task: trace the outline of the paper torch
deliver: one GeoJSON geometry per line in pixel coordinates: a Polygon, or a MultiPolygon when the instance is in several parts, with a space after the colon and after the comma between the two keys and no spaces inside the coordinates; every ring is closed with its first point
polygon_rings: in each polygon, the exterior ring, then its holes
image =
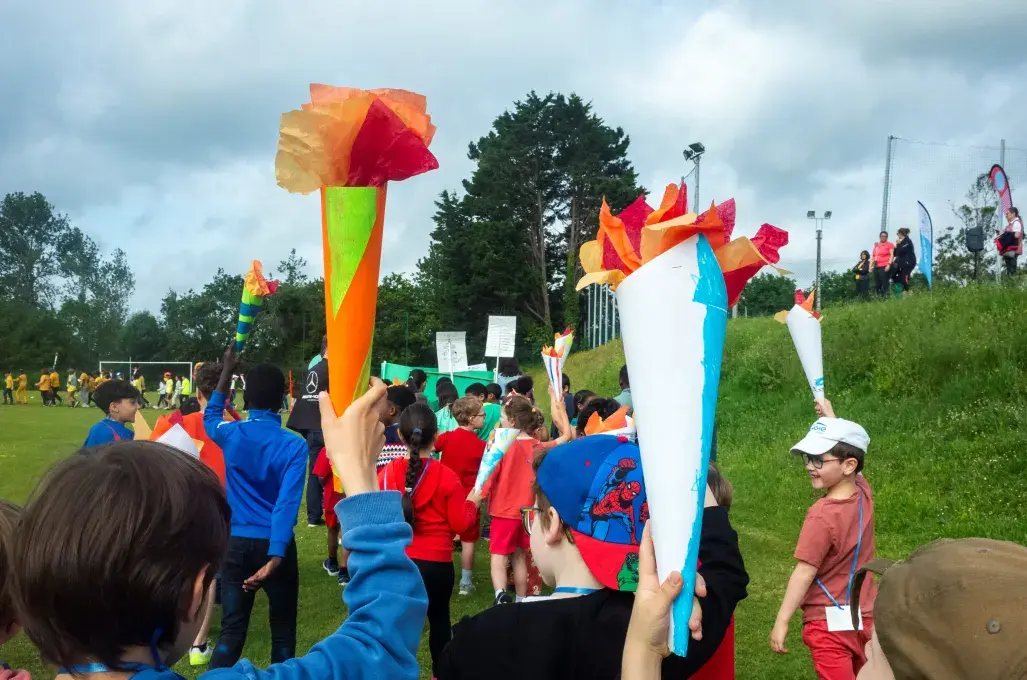
{"type": "Polygon", "coordinates": [[[562,390],[562,382],[563,368],[573,343],[574,334],[571,328],[567,327],[562,334],[554,334],[554,346],[543,346],[541,354],[551,384],[558,395],[562,390]]]}
{"type": "Polygon", "coordinates": [[[427,114],[425,97],[408,91],[391,89],[363,90],[314,84],[310,86],[310,103],[282,115],[276,163],[277,183],[288,191],[306,194],[320,190],[324,261],[329,389],[332,403],[339,414],[367,388],[369,375],[382,242],[387,182],[403,180],[439,167],[428,147],[436,130],[427,114]]]}
{"type": "Polygon", "coordinates": [[[262,306],[264,297],[275,293],[279,284],[275,281],[268,281],[264,278],[260,261],[254,260],[245,276],[236,330],[235,343],[235,353],[241,352],[249,336],[256,316],[262,306]]]}
{"type": "Polygon", "coordinates": [[[680,571],[685,582],[681,594],[672,606],[669,646],[675,655],[686,656],[690,632],[687,624],[692,608],[704,500],[728,310],[736,303],[746,282],[764,266],[779,261],[778,249],[787,243],[787,233],[765,223],[753,238],[731,238],[736,216],[733,198],[698,215],[688,212],[685,186],[667,185],[660,207],[654,210],[641,197],[615,217],[603,200],[597,239],[582,245],[579,258],[586,273],[577,288],[600,282],[615,288],[625,354],[631,380],[633,406],[651,518],[659,578],[662,582],[673,571],[680,571]],[[669,393],[666,384],[685,385],[689,388],[669,393]]]}
{"type": "Polygon", "coordinates": [[[488,479],[492,474],[502,458],[516,439],[519,433],[517,428],[500,428],[495,429],[480,464],[478,473],[473,487],[475,491],[481,491],[488,479]]]}
{"type": "Polygon", "coordinates": [[[801,290],[795,292],[795,305],[789,310],[780,311],[774,318],[787,326],[804,372],[808,381],[815,401],[821,402],[825,397],[821,325],[821,316],[813,308],[816,290],[812,291],[807,299],[801,290]]]}

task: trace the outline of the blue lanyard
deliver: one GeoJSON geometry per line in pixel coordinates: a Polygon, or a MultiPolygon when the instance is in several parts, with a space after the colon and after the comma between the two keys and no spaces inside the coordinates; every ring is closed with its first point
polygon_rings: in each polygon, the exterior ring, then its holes
{"type": "MultiPolygon", "coordinates": [[[[58,674],[70,674],[75,675],[114,672],[134,671],[132,677],[147,671],[154,671],[160,673],[170,669],[161,659],[158,648],[158,642],[162,634],[162,629],[158,628],[151,637],[150,652],[154,660],[154,665],[135,662],[122,662],[118,668],[111,668],[105,664],[97,662],[73,665],[69,667],[62,667],[58,669],[58,674]]],[[[175,674],[180,679],[182,676],[175,674]]]]}
{"type": "Polygon", "coordinates": [[[559,593],[563,593],[579,595],[587,595],[598,591],[598,588],[592,588],[574,587],[564,586],[555,588],[553,592],[554,594],[559,593]]]}
{"type": "MultiPolygon", "coordinates": [[[[859,532],[855,551],[852,562],[849,576],[845,603],[847,607],[850,602],[851,594],[860,551],[863,531],[863,493],[861,489],[859,491],[859,521],[858,528],[859,532]]],[[[814,581],[828,597],[835,607],[841,609],[842,605],[837,600],[826,588],[818,576],[814,581]]]]}

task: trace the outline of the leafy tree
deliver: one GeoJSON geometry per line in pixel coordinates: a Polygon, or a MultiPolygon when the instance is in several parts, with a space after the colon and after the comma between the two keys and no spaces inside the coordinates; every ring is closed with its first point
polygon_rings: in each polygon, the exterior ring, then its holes
{"type": "Polygon", "coordinates": [[[436,331],[440,330],[433,303],[424,290],[411,279],[401,274],[390,274],[380,283],[377,304],[374,340],[372,354],[372,368],[376,369],[383,361],[412,365],[435,365],[436,359],[434,348],[436,331]]]}
{"type": "Polygon", "coordinates": [[[28,195],[19,192],[5,195],[0,207],[0,295],[25,303],[34,308],[52,308],[56,300],[57,288],[54,279],[62,270],[60,246],[68,234],[69,226],[66,216],[56,214],[52,205],[38,192],[28,195]]]}
{"type": "Polygon", "coordinates": [[[793,306],[795,291],[797,287],[794,279],[770,273],[762,273],[748,282],[739,301],[739,308],[748,316],[761,316],[772,315],[782,310],[789,309],[793,306]]]}
{"type": "Polygon", "coordinates": [[[990,241],[998,226],[997,199],[988,174],[980,174],[969,188],[962,205],[952,207],[952,213],[960,221],[958,226],[947,226],[941,236],[935,239],[933,277],[936,285],[965,285],[975,280],[990,280],[995,278],[997,255],[990,241]],[[965,246],[967,234],[977,231],[984,239],[984,251],[977,253],[969,252],[965,246]]]}
{"type": "Polygon", "coordinates": [[[164,337],[161,331],[158,320],[148,311],[136,313],[129,317],[119,332],[118,343],[122,356],[137,361],[150,361],[168,359],[164,356],[164,337]]]}

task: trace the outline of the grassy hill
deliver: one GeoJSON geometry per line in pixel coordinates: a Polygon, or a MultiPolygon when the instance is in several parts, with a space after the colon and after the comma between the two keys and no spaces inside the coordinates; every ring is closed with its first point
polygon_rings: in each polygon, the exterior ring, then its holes
{"type": "MultiPolygon", "coordinates": [[[[826,309],[823,322],[826,388],[839,416],[860,422],[872,437],[865,473],[875,490],[877,555],[902,558],[917,546],[938,538],[980,536],[1027,543],[1027,521],[1021,507],[1027,495],[1027,324],[1027,292],[982,288],[826,309]]],[[[769,649],[768,638],[793,562],[791,555],[805,512],[817,496],[790,450],[815,418],[807,385],[786,328],[770,318],[730,320],[728,328],[718,410],[718,462],[736,489],[732,517],[751,579],[748,598],[737,612],[738,678],[814,678],[808,656],[801,642],[799,617],[792,622],[787,656],[777,657],[769,649]]],[[[592,351],[573,354],[566,368],[575,389],[587,388],[607,396],[618,393],[617,373],[624,360],[619,340],[592,351]]],[[[542,372],[534,377],[545,384],[542,372]]]]}

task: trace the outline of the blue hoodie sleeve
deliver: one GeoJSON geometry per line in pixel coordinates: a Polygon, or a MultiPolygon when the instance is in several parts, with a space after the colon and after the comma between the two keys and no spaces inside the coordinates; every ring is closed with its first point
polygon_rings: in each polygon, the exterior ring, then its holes
{"type": "Polygon", "coordinates": [[[312,647],[306,655],[261,670],[245,659],[230,668],[214,670],[199,676],[205,680],[358,680],[376,678],[415,680],[420,675],[416,657],[427,608],[427,597],[419,572],[404,552],[412,537],[411,528],[403,519],[399,492],[376,492],[362,494],[342,500],[336,507],[340,522],[345,529],[343,544],[350,552],[348,566],[352,580],[342,595],[350,614],[337,631],[312,647]]]}
{"type": "Polygon", "coordinates": [[[204,428],[208,437],[216,444],[223,449],[228,438],[231,423],[227,423],[224,419],[224,411],[226,400],[226,395],[216,391],[212,394],[204,411],[204,428]]]}
{"type": "Polygon", "coordinates": [[[298,515],[306,476],[307,454],[307,447],[304,441],[293,435],[282,433],[287,438],[286,447],[287,464],[279,491],[271,516],[271,527],[268,557],[283,557],[289,544],[293,537],[293,531],[298,515]]]}

